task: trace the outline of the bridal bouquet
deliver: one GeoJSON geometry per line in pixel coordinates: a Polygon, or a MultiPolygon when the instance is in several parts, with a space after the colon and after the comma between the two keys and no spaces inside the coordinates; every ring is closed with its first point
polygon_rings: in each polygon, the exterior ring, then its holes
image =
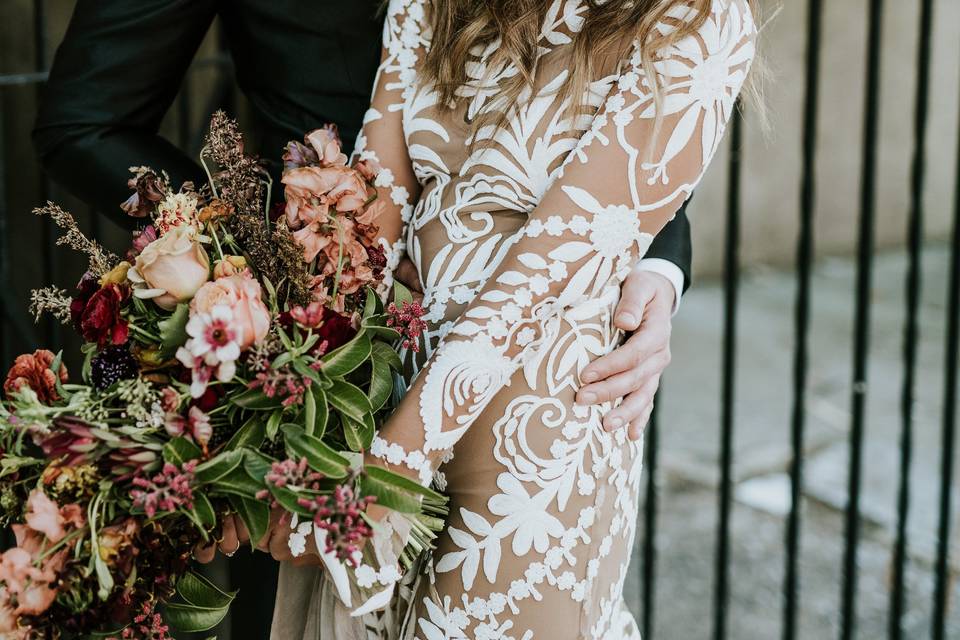
{"type": "Polygon", "coordinates": [[[401,572],[431,543],[445,513],[443,497],[403,477],[363,464],[362,452],[371,445],[379,421],[388,413],[400,360],[393,345],[401,341],[415,349],[423,327],[422,310],[399,285],[390,304],[384,307],[386,252],[376,242],[379,205],[373,185],[378,168],[365,163],[349,168],[334,129],[321,129],[288,146],[285,161],[286,204],[269,209],[271,182],[257,162],[244,153],[235,122],[216,114],[202,156],[210,181],[199,190],[189,183],[175,192],[165,174],[134,167],[125,211],[148,222],[121,259],[83,235],[70,215],[52,204],[40,209],[65,231],[59,242],[86,253],[90,266],[74,293],[51,287],[34,292],[32,309],[72,324],[85,339],[82,373],[71,376],[59,355],[42,349],[18,357],[6,377],[0,409],[0,525],[11,527],[18,543],[0,556],[0,638],[169,638],[169,626],[185,631],[209,630],[225,616],[233,596],[189,570],[194,547],[216,540],[223,517],[236,513],[256,541],[269,529],[271,507],[284,510],[295,548],[313,536],[345,599],[358,591],[367,595],[367,609],[384,604],[401,572]],[[391,510],[386,538],[402,530],[404,541],[398,553],[375,541],[381,530],[364,512],[371,502],[391,510]],[[360,580],[344,583],[351,570],[360,580]]]}

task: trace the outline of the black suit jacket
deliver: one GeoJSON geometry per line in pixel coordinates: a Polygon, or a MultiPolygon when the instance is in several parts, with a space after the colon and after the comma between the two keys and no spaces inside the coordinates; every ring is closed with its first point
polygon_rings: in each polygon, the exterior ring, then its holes
{"type": "MultiPolygon", "coordinates": [[[[352,145],[369,102],[372,84],[379,58],[382,22],[377,13],[381,0],[78,0],[65,38],[57,52],[36,122],[34,141],[43,166],[56,181],[121,224],[135,224],[120,211],[119,204],[127,198],[128,167],[142,165],[168,171],[176,185],[185,180],[204,181],[204,174],[194,159],[157,134],[161,121],[177,94],[192,59],[215,17],[220,17],[226,42],[235,64],[237,82],[251,103],[256,121],[253,147],[268,159],[278,160],[287,141],[301,138],[304,133],[328,122],[338,124],[346,145],[352,145]]],[[[690,229],[685,206],[657,237],[647,255],[666,259],[680,267],[689,286],[691,257],[690,229]]]]}

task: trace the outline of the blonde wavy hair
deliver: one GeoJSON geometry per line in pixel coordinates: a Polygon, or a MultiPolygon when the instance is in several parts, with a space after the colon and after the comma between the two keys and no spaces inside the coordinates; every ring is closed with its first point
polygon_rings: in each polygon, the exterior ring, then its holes
{"type": "MultiPolygon", "coordinates": [[[[487,69],[497,69],[503,64],[511,64],[520,72],[503,83],[497,104],[515,105],[525,89],[533,85],[537,65],[540,34],[551,0],[433,0],[430,12],[433,33],[422,71],[425,80],[433,83],[439,93],[439,104],[452,105],[459,89],[470,81],[467,70],[474,50],[491,44],[499,39],[500,43],[488,63],[487,69]]],[[[626,46],[635,40],[641,43],[641,59],[647,77],[656,78],[653,66],[659,52],[700,29],[710,15],[713,0],[584,0],[588,6],[581,30],[574,36],[567,65],[570,73],[561,91],[564,97],[576,96],[578,100],[571,101],[571,108],[576,109],[589,83],[597,75],[598,62],[625,55],[626,46]],[[666,16],[677,7],[689,7],[684,20],[666,16]],[[677,27],[665,34],[655,27],[665,19],[677,27]]],[[[472,125],[479,127],[496,120],[503,124],[509,113],[482,113],[472,125]]],[[[747,0],[756,16],[757,0],[747,0]]],[[[655,99],[660,103],[659,87],[654,87],[655,99]]]]}

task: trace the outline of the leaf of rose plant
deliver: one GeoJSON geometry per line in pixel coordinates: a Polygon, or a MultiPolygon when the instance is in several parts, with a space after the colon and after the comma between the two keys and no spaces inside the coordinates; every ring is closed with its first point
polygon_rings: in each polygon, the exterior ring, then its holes
{"type": "Polygon", "coordinates": [[[171,315],[157,324],[160,334],[161,341],[160,354],[163,359],[167,359],[173,357],[179,347],[186,343],[188,336],[186,328],[189,317],[189,305],[185,303],[179,304],[171,315]]]}

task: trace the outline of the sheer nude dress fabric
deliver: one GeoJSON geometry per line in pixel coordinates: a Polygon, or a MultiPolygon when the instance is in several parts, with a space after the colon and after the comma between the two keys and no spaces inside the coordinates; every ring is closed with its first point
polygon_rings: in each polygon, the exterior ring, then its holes
{"type": "MultiPolygon", "coordinates": [[[[285,640],[327,638],[509,639],[640,638],[622,597],[637,520],[642,445],[628,441],[624,432],[604,433],[600,420],[612,405],[578,406],[573,403],[581,370],[591,361],[616,348],[622,337],[610,323],[622,281],[696,186],[717,149],[754,54],[755,24],[744,0],[713,0],[711,16],[699,31],[662,52],[655,68],[662,88],[661,119],[635,43],[626,42],[620,56],[601,62],[579,113],[569,110],[557,90],[567,76],[571,36],[580,29],[587,6],[583,0],[552,0],[541,35],[535,88],[516,105],[501,105],[497,86],[517,72],[513,67],[490,68],[487,63],[497,44],[477,52],[467,71],[474,80],[461,90],[453,110],[437,106],[437,94],[419,81],[417,69],[430,43],[425,0],[392,0],[386,18],[383,61],[358,148],[360,156],[374,158],[384,167],[378,186],[391,207],[383,232],[394,262],[406,251],[421,271],[430,328],[421,356],[406,354],[415,374],[403,403],[416,403],[421,420],[414,424],[388,423],[370,452],[386,466],[440,486],[451,498],[451,517],[435,552],[416,576],[407,576],[388,611],[356,619],[340,604],[319,570],[283,567],[273,638],[285,640]],[[468,122],[486,110],[508,110],[507,126],[480,130],[472,142],[468,122]]],[[[675,28],[688,9],[682,6],[658,26],[663,32],[675,28]]]]}

